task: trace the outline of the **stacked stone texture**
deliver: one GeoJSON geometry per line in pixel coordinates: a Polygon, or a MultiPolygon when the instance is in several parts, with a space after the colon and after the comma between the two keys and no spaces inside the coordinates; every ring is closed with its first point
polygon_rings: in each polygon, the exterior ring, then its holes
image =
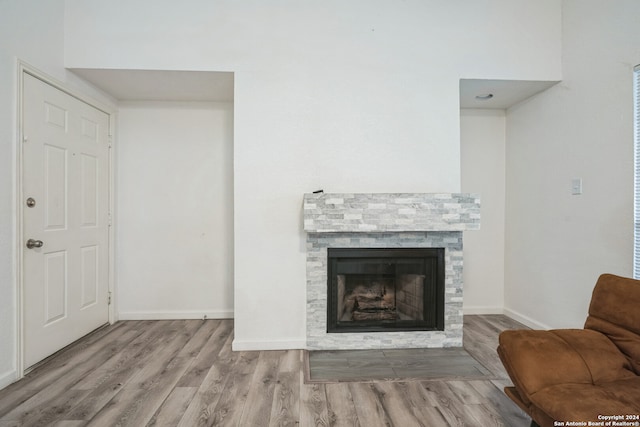
{"type": "Polygon", "coordinates": [[[480,205],[478,196],[466,194],[305,194],[304,199],[304,226],[307,233],[307,348],[311,350],[324,349],[422,348],[435,347],[461,347],[463,318],[462,309],[462,267],[463,263],[462,242],[462,231],[479,229],[480,205]],[[370,333],[327,333],[327,250],[329,248],[445,248],[445,331],[376,332],[370,333]]]}
{"type": "Polygon", "coordinates": [[[454,193],[428,194],[414,193],[404,194],[384,193],[362,194],[320,194],[304,194],[304,230],[310,232],[337,232],[432,231],[455,231],[478,230],[480,226],[480,201],[478,195],[454,193]]]}

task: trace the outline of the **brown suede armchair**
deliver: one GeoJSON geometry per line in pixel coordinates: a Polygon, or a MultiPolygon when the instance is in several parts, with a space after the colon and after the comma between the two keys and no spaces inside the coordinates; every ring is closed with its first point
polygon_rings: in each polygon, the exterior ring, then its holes
{"type": "Polygon", "coordinates": [[[584,329],[532,330],[511,330],[500,333],[497,352],[515,387],[505,387],[505,393],[532,418],[532,426],[538,425],[542,427],[579,425],[630,426],[640,425],[640,281],[604,273],[598,280],[593,292],[588,315],[584,329]]]}

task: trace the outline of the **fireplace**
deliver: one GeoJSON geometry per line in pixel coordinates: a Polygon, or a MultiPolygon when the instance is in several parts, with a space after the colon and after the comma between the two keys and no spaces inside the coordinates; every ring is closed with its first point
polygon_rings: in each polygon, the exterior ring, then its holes
{"type": "Polygon", "coordinates": [[[303,225],[306,232],[307,303],[306,308],[307,349],[314,350],[462,347],[463,320],[462,249],[463,232],[480,228],[480,201],[478,195],[453,193],[319,193],[304,195],[303,212],[303,225]],[[444,260],[436,268],[429,264],[434,261],[424,261],[424,270],[407,273],[403,279],[396,279],[398,273],[414,262],[400,260],[413,257],[395,253],[390,257],[395,270],[383,267],[388,259],[375,268],[366,266],[380,254],[392,249],[420,250],[427,249],[429,254],[440,253],[444,260]],[[422,296],[431,295],[435,283],[437,295],[443,295],[443,306],[410,309],[399,304],[407,296],[401,280],[419,284],[423,274],[430,287],[422,296]],[[344,258],[341,273],[328,272],[337,253],[337,259],[344,258]],[[390,293],[395,293],[395,307],[382,303],[364,308],[371,301],[388,301],[390,293]],[[364,291],[365,297],[354,317],[354,297],[364,291]],[[372,257],[352,253],[363,249],[380,251],[372,257]],[[363,258],[365,266],[353,267],[349,258],[363,258]],[[332,280],[336,281],[335,293],[329,296],[328,287],[332,280]],[[333,299],[335,309],[332,313],[328,307],[333,299]],[[341,288],[337,286],[337,281],[345,281],[341,288]],[[339,309],[336,298],[340,298],[342,305],[339,309]],[[354,277],[348,278],[350,269],[354,272],[354,277]],[[442,276],[443,288],[438,288],[442,276]],[[334,322],[331,333],[328,325],[334,322]],[[430,280],[435,271],[435,282],[430,280]],[[373,316],[377,324],[372,326],[373,316]]]}
{"type": "Polygon", "coordinates": [[[327,301],[327,333],[354,332],[423,331],[444,330],[444,248],[328,248],[327,301]]]}

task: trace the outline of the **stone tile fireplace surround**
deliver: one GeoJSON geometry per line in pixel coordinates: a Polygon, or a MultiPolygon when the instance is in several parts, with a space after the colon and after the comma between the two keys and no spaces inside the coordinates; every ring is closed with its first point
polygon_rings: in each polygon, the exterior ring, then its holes
{"type": "Polygon", "coordinates": [[[480,201],[478,195],[455,193],[417,193],[325,194],[304,194],[304,229],[307,233],[306,255],[307,275],[307,346],[308,350],[402,348],[461,347],[463,319],[462,308],[462,266],[463,262],[462,239],[463,231],[480,229],[480,201]],[[346,333],[327,333],[327,248],[421,248],[445,248],[445,331],[372,332],[346,333]]]}

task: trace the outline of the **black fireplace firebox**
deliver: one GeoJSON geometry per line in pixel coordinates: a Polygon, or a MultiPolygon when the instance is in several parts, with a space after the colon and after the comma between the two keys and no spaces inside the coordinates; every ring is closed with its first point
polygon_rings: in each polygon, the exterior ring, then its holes
{"type": "Polygon", "coordinates": [[[328,280],[327,333],[360,332],[420,331],[444,330],[444,248],[328,248],[328,280]]]}

